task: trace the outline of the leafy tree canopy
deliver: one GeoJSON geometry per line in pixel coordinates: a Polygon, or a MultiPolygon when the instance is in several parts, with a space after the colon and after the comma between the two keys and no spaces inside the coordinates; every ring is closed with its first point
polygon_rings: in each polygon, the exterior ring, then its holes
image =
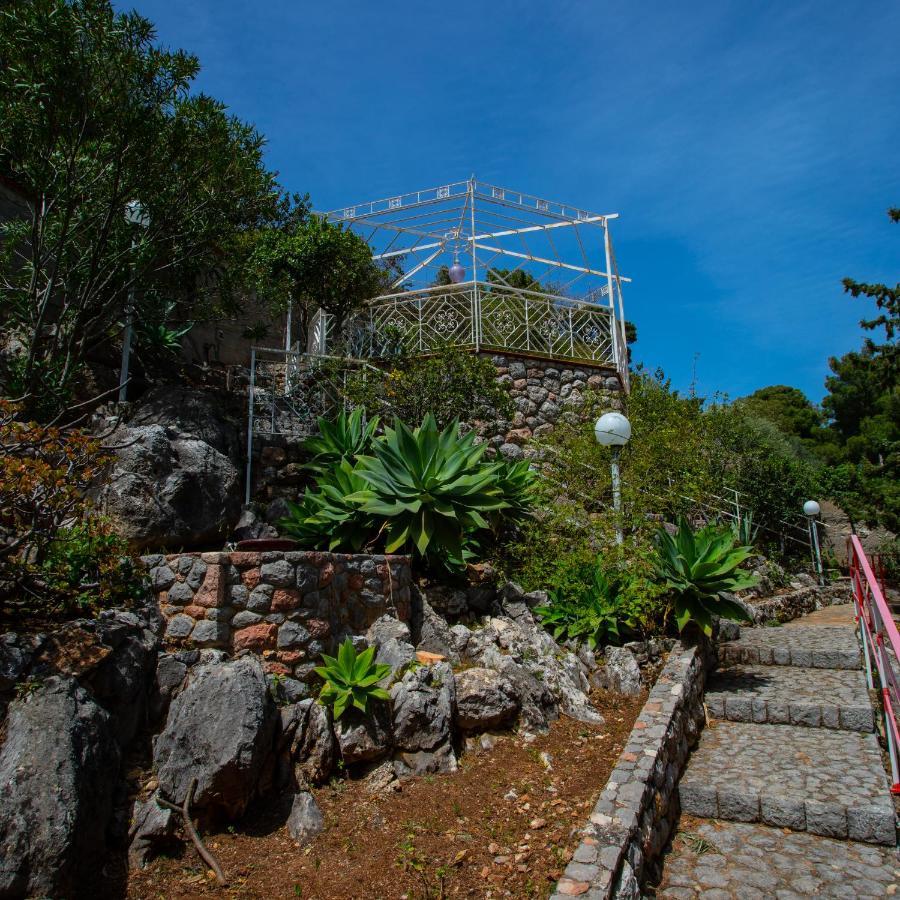
{"type": "Polygon", "coordinates": [[[822,415],[800,389],[783,385],[776,385],[762,388],[738,402],[750,415],[770,421],[777,426],[782,433],[804,439],[813,439],[821,426],[822,415]]]}
{"type": "Polygon", "coordinates": [[[195,315],[205,306],[229,303],[233,259],[243,234],[277,216],[279,195],[274,176],[262,163],[263,139],[253,127],[228,114],[220,102],[190,90],[200,66],[192,54],[158,48],[152,23],[136,13],[116,13],[108,0],[8,0],[0,10],[0,169],[15,182],[29,201],[29,217],[0,225],[0,326],[10,335],[4,377],[7,392],[26,396],[26,412],[63,406],[83,358],[119,326],[132,287],[137,307],[179,300],[195,315]],[[128,223],[125,206],[135,199],[143,206],[146,225],[128,223]]]}

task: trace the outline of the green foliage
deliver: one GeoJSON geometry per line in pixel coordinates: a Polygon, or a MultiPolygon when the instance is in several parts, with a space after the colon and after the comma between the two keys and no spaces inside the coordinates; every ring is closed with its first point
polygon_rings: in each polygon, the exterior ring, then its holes
{"type": "Polygon", "coordinates": [[[473,432],[458,438],[458,423],[453,421],[441,432],[432,414],[428,414],[414,431],[398,419],[373,446],[373,456],[360,458],[356,471],[369,487],[355,496],[364,511],[383,520],[385,524],[387,552],[415,548],[423,557],[429,550],[461,555],[464,534],[489,527],[485,516],[508,506],[497,485],[499,464],[483,463],[484,446],[476,445],[473,432]]]}
{"type": "Polygon", "coordinates": [[[114,606],[130,605],[148,588],[142,573],[125,540],[116,535],[109,524],[101,520],[88,519],[84,522],[60,530],[49,545],[40,572],[54,598],[55,611],[93,611],[114,606]]]}
{"type": "Polygon", "coordinates": [[[343,458],[328,470],[320,470],[315,492],[307,488],[299,503],[288,501],[289,515],[278,522],[279,531],[309,549],[358,552],[373,539],[373,519],[362,509],[358,500],[359,494],[368,488],[368,484],[356,471],[348,460],[343,458]]]}
{"type": "Polygon", "coordinates": [[[538,477],[527,460],[513,461],[504,459],[498,461],[497,476],[497,487],[505,505],[502,511],[502,517],[507,520],[520,520],[530,514],[536,498],[536,488],[538,477]]]}
{"type": "Polygon", "coordinates": [[[741,518],[732,522],[731,526],[735,541],[739,545],[751,547],[755,545],[760,531],[759,527],[754,524],[754,517],[752,511],[742,514],[741,518]]]}
{"type": "Polygon", "coordinates": [[[284,224],[263,229],[255,236],[248,264],[251,279],[260,292],[284,306],[289,298],[307,315],[319,307],[334,317],[333,333],[337,335],[347,317],[387,287],[385,270],[373,261],[371,248],[362,238],[349,229],[308,212],[308,205],[302,203],[297,214],[284,224]]]}
{"type": "Polygon", "coordinates": [[[745,398],[736,401],[736,405],[741,406],[750,416],[771,421],[785,436],[792,436],[807,442],[815,441],[822,425],[822,414],[798,388],[782,385],[763,387],[745,398]]]}
{"type": "Polygon", "coordinates": [[[169,327],[169,318],[175,310],[177,304],[169,302],[164,305],[159,317],[143,317],[137,322],[138,351],[146,363],[151,362],[163,356],[162,363],[170,362],[165,357],[174,355],[180,352],[182,339],[193,327],[193,322],[174,328],[169,327]]]}
{"type": "Polygon", "coordinates": [[[63,406],[85,356],[117,332],[131,288],[139,321],[146,298],[165,295],[190,305],[193,315],[229,304],[234,297],[234,273],[240,271],[242,235],[277,214],[278,189],[262,158],[263,140],[253,127],[227,114],[224,105],[205,95],[190,92],[200,64],[191,54],[158,48],[152,24],[135,12],[117,13],[108,0],[8,0],[0,11],[0,169],[28,199],[22,218],[0,222],[0,327],[19,349],[1,378],[26,395],[26,411],[52,417],[47,397],[63,406]],[[125,204],[138,199],[150,218],[146,227],[125,221],[125,204]]]}
{"type": "Polygon", "coordinates": [[[674,538],[663,527],[658,530],[655,539],[658,554],[657,577],[673,593],[675,621],[682,632],[689,622],[695,622],[706,635],[712,635],[712,615],[733,619],[746,619],[745,613],[739,604],[723,595],[727,592],[732,592],[751,587],[756,583],[756,577],[739,570],[740,565],[753,554],[752,547],[735,545],[735,539],[731,529],[708,526],[695,532],[686,519],[680,519],[674,538]]]}
{"type": "Polygon", "coordinates": [[[895,586],[900,585],[900,539],[895,537],[880,544],[876,552],[879,567],[886,581],[895,586]]]}
{"type": "Polygon", "coordinates": [[[358,655],[351,640],[347,638],[340,646],[336,658],[323,653],[324,665],[316,667],[314,671],[325,681],[319,697],[321,703],[333,706],[335,720],[339,719],[348,708],[356,708],[364,714],[368,712],[369,702],[375,699],[389,700],[391,695],[377,684],[391,673],[390,665],[374,663],[375,647],[370,647],[358,655]]]}
{"type": "Polygon", "coordinates": [[[590,649],[619,639],[619,613],[616,602],[618,594],[617,585],[604,574],[599,566],[594,566],[592,580],[584,584],[583,592],[577,600],[569,599],[554,592],[550,593],[550,605],[535,608],[535,612],[540,616],[542,622],[552,633],[556,640],[569,640],[586,643],[590,649]]]}
{"type": "Polygon", "coordinates": [[[318,420],[319,433],[303,442],[302,448],[311,458],[306,468],[322,473],[329,471],[344,461],[354,462],[356,458],[369,452],[376,432],[380,423],[378,417],[372,417],[365,422],[365,408],[357,407],[349,414],[343,409],[333,421],[321,416],[318,420]]]}
{"type": "Polygon", "coordinates": [[[399,355],[391,360],[391,367],[381,379],[373,378],[371,371],[354,380],[350,388],[350,395],[356,404],[364,405],[371,415],[389,411],[393,415],[412,425],[419,425],[430,412],[442,429],[455,420],[468,421],[506,419],[512,412],[512,402],[507,391],[498,383],[496,369],[490,360],[459,349],[446,347],[426,357],[399,355]]]}
{"type": "Polygon", "coordinates": [[[387,552],[412,552],[442,566],[457,570],[484,553],[484,545],[494,541],[506,522],[520,521],[528,514],[535,478],[526,465],[483,461],[484,446],[476,446],[473,432],[460,438],[458,422],[452,422],[441,432],[431,415],[415,430],[399,420],[380,437],[374,436],[355,413],[339,423],[325,423],[322,438],[307,443],[307,449],[314,454],[315,488],[306,490],[298,503],[289,503],[289,515],[279,522],[279,530],[309,548],[351,551],[382,544],[387,552]],[[368,445],[369,455],[358,452],[368,445]]]}

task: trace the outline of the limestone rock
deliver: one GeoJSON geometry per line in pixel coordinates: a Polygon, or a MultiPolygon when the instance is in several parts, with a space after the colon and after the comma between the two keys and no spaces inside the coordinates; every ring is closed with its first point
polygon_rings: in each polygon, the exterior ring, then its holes
{"type": "Polygon", "coordinates": [[[296,841],[302,846],[314,839],[324,829],[324,820],[321,812],[312,794],[306,790],[300,790],[294,796],[290,813],[286,823],[287,829],[292,839],[296,841]]]}
{"type": "Polygon", "coordinates": [[[338,721],[334,722],[334,730],[344,763],[348,765],[379,759],[388,753],[391,742],[390,721],[384,704],[376,702],[370,705],[367,715],[354,708],[349,708],[338,721]]]}
{"type": "Polygon", "coordinates": [[[405,643],[411,643],[410,630],[407,624],[392,616],[384,615],[375,621],[369,628],[366,634],[366,639],[369,645],[379,646],[389,640],[393,639],[405,643]]]}
{"type": "Polygon", "coordinates": [[[311,698],[303,701],[295,705],[304,713],[291,744],[291,755],[294,761],[299,781],[314,784],[320,784],[326,781],[330,775],[336,758],[337,747],[332,727],[330,710],[311,698]]]}
{"type": "Polygon", "coordinates": [[[222,400],[202,391],[167,387],[152,391],[139,401],[132,419],[118,427],[107,443],[114,447],[115,460],[95,491],[100,509],[113,520],[116,529],[136,547],[147,548],[210,546],[225,539],[238,519],[241,507],[240,442],[238,427],[221,414],[222,400]]]}
{"type": "Polygon", "coordinates": [[[5,726],[6,735],[0,753],[0,897],[73,897],[84,884],[93,882],[106,846],[106,830],[112,814],[113,791],[121,757],[114,738],[110,717],[71,676],[51,676],[29,697],[11,702],[5,726]]]}
{"type": "Polygon", "coordinates": [[[401,681],[392,687],[391,694],[393,709],[393,730],[395,746],[400,750],[409,751],[433,750],[439,745],[450,740],[456,702],[454,677],[450,665],[444,662],[422,667],[406,673],[401,681]]]}
{"type": "Polygon", "coordinates": [[[608,646],[604,650],[604,655],[606,662],[603,672],[603,686],[612,691],[627,695],[639,695],[642,689],[641,674],[637,660],[631,651],[623,647],[608,646]]]}
{"type": "Polygon", "coordinates": [[[165,729],[154,741],[154,762],[163,796],[175,803],[182,802],[193,778],[198,780],[193,806],[209,817],[221,815],[233,820],[241,815],[256,791],[263,765],[272,747],[276,712],[268,691],[264,670],[258,657],[247,656],[233,661],[202,666],[193,671],[187,685],[172,703],[165,729]]]}
{"type": "Polygon", "coordinates": [[[457,706],[456,720],[459,727],[466,731],[483,731],[511,724],[519,710],[521,705],[513,686],[506,677],[491,669],[476,667],[457,673],[455,679],[457,706]]]}
{"type": "Polygon", "coordinates": [[[147,801],[135,801],[133,813],[132,837],[128,853],[129,866],[133,869],[141,869],[158,853],[173,841],[178,824],[178,817],[172,810],[161,807],[156,801],[157,794],[155,792],[147,801]]]}

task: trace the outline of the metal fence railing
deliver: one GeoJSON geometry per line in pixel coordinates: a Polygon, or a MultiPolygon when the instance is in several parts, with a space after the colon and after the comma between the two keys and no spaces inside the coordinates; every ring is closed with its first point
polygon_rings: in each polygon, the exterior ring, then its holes
{"type": "Polygon", "coordinates": [[[337,347],[358,358],[377,358],[401,351],[414,354],[425,354],[447,347],[501,353],[515,353],[614,369],[628,389],[628,362],[624,325],[609,306],[506,285],[477,281],[385,295],[372,301],[367,308],[344,321],[340,336],[333,333],[332,317],[325,316],[317,322],[310,348],[313,352],[336,352],[337,347]]]}
{"type": "Polygon", "coordinates": [[[876,674],[883,704],[888,750],[891,768],[891,794],[900,795],[900,686],[897,669],[900,658],[900,636],[881,587],[864,552],[858,535],[851,535],[848,541],[848,555],[856,617],[864,654],[868,687],[874,690],[876,674]]]}

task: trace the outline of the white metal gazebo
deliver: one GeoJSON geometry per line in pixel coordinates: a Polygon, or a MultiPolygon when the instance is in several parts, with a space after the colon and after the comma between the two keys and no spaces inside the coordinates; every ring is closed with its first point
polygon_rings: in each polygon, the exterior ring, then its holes
{"type": "MultiPolygon", "coordinates": [[[[597,214],[574,206],[479,182],[474,176],[468,180],[343,207],[319,214],[356,232],[370,244],[374,258],[389,271],[392,283],[389,291],[373,299],[353,321],[353,354],[362,358],[382,355],[385,347],[401,343],[407,350],[424,353],[448,345],[475,350],[572,361],[615,370],[627,391],[628,375],[622,284],[630,280],[618,272],[610,234],[610,223],[618,214],[597,214]]],[[[328,317],[321,317],[307,348],[313,353],[329,352],[328,317]]]]}

